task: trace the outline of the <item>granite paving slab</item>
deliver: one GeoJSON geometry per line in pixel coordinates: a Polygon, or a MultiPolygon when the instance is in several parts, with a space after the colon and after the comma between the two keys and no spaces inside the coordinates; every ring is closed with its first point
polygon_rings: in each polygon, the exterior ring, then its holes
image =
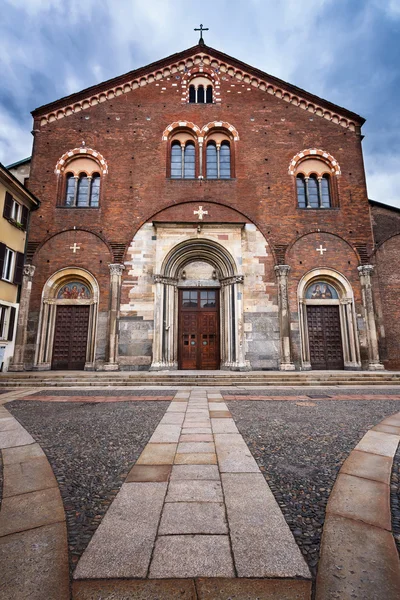
{"type": "Polygon", "coordinates": [[[330,514],[326,518],[324,528],[321,557],[318,570],[316,590],[316,600],[398,600],[400,587],[400,574],[399,561],[392,534],[382,529],[357,521],[330,514]]]}
{"type": "Polygon", "coordinates": [[[168,492],[166,498],[166,502],[223,502],[221,484],[219,481],[191,480],[174,480],[169,483],[168,492]]]}
{"type": "Polygon", "coordinates": [[[171,471],[172,465],[138,465],[136,464],[130,471],[127,476],[125,481],[126,483],[135,482],[159,482],[168,481],[171,471]]]}
{"type": "Polygon", "coordinates": [[[39,457],[44,457],[45,455],[38,443],[34,443],[32,444],[23,446],[4,449],[2,450],[3,460],[4,465],[8,465],[20,463],[30,459],[33,459],[39,457]]]}
{"type": "Polygon", "coordinates": [[[217,457],[215,453],[203,453],[199,454],[176,454],[174,462],[175,465],[210,465],[217,464],[217,457]]]}
{"type": "Polygon", "coordinates": [[[213,418],[211,421],[212,429],[214,434],[221,433],[239,433],[234,421],[232,418],[219,419],[213,418]]]}
{"type": "Polygon", "coordinates": [[[392,459],[389,457],[356,450],[353,450],[342,466],[341,471],[342,473],[376,481],[389,485],[391,473],[392,459]]]}
{"type": "Polygon", "coordinates": [[[117,577],[146,578],[167,487],[166,481],[161,483],[127,483],[123,484],[116,498],[110,507],[77,565],[74,575],[74,579],[112,578],[117,577]]]}
{"type": "Polygon", "coordinates": [[[151,443],[153,444],[147,444],[142,453],[138,459],[136,464],[151,464],[158,465],[173,464],[177,446],[177,444],[169,443],[168,444],[164,443],[157,444],[151,443]]]}
{"type": "Polygon", "coordinates": [[[165,504],[159,528],[158,535],[197,534],[228,534],[228,530],[225,515],[225,508],[223,503],[211,502],[180,502],[165,504]]]}
{"type": "Polygon", "coordinates": [[[219,481],[220,479],[219,473],[217,465],[173,465],[170,478],[171,481],[178,480],[215,480],[219,481]]]}
{"type": "Polygon", "coordinates": [[[73,581],[72,600],[178,600],[197,600],[197,595],[194,581],[189,579],[165,580],[160,581],[156,580],[131,580],[111,579],[113,580],[89,581],[73,581]]]}
{"type": "Polygon", "coordinates": [[[197,600],[303,600],[310,600],[311,596],[311,582],[299,580],[259,579],[241,579],[236,578],[206,579],[200,578],[196,580],[197,600]]]}
{"type": "Polygon", "coordinates": [[[149,443],[171,443],[178,442],[180,437],[181,427],[180,425],[168,424],[159,424],[149,441],[149,443]]]}
{"type": "Polygon", "coordinates": [[[240,434],[215,434],[215,443],[219,466],[221,473],[228,472],[242,473],[249,472],[258,473],[259,469],[257,464],[242,437],[240,434]]]}
{"type": "Polygon", "coordinates": [[[40,457],[17,463],[4,465],[4,476],[3,497],[6,498],[12,496],[31,492],[48,488],[57,488],[57,482],[50,465],[46,457],[40,457]]]}
{"type": "Polygon", "coordinates": [[[211,453],[215,452],[215,447],[213,442],[179,442],[177,449],[177,454],[188,453],[211,453]]]}
{"type": "Polygon", "coordinates": [[[357,450],[378,454],[380,455],[393,457],[397,449],[400,440],[400,436],[396,435],[388,434],[387,433],[369,430],[355,448],[357,450]]]}
{"type": "Polygon", "coordinates": [[[391,530],[391,521],[389,500],[389,496],[386,484],[342,473],[339,473],[328,503],[327,510],[327,514],[331,513],[352,519],[356,519],[364,522],[384,529],[391,530]]]}
{"type": "Polygon", "coordinates": [[[239,577],[297,577],[310,578],[310,572],[277,503],[262,474],[258,473],[225,473],[221,475],[232,543],[232,548],[237,572],[239,577]]]}
{"type": "Polygon", "coordinates": [[[64,523],[55,523],[49,525],[5,536],[0,538],[0,596],[2,600],[69,600],[70,596],[69,589],[68,561],[66,531],[64,523]]]}
{"type": "Polygon", "coordinates": [[[3,498],[0,514],[0,537],[14,533],[55,523],[65,521],[65,516],[58,488],[50,488],[43,490],[21,494],[17,496],[3,498]]]}
{"type": "Polygon", "coordinates": [[[161,536],[157,539],[149,574],[149,578],[166,578],[211,577],[231,577],[235,576],[228,536],[218,535],[178,535],[176,536],[161,536]]]}
{"type": "Polygon", "coordinates": [[[9,448],[17,446],[21,446],[26,445],[33,444],[35,441],[29,433],[22,427],[19,427],[9,431],[0,432],[0,449],[9,448]]]}

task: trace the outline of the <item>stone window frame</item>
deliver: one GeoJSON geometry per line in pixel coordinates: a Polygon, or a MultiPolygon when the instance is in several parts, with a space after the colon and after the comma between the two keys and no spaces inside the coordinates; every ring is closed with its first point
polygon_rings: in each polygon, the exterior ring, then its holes
{"type": "Polygon", "coordinates": [[[236,142],[240,139],[237,130],[230,123],[213,121],[205,125],[201,129],[192,122],[184,121],[171,123],[163,132],[162,140],[167,142],[166,149],[166,177],[172,181],[182,181],[186,178],[171,177],[171,154],[172,144],[179,140],[183,149],[187,141],[192,141],[195,145],[195,177],[186,180],[192,181],[195,179],[207,179],[206,166],[206,155],[207,143],[213,140],[219,147],[223,141],[229,142],[230,152],[230,178],[211,178],[207,181],[232,181],[236,176],[235,161],[236,163],[236,142]]]}
{"type": "Polygon", "coordinates": [[[291,161],[289,167],[289,174],[293,179],[293,187],[296,206],[297,210],[330,210],[340,208],[338,178],[341,174],[341,170],[338,161],[328,152],[318,149],[313,148],[302,151],[295,155],[291,161]],[[318,179],[318,199],[319,207],[311,206],[307,194],[307,183],[310,177],[318,179]],[[328,178],[329,187],[330,205],[325,207],[322,203],[322,178],[328,178]],[[305,180],[305,206],[299,206],[298,185],[298,178],[302,176],[305,180]]]}
{"type": "Polygon", "coordinates": [[[57,179],[56,204],[57,208],[70,209],[97,209],[101,207],[104,192],[105,176],[108,172],[108,166],[103,156],[98,152],[85,146],[83,141],[81,148],[76,148],[65,153],[61,156],[57,163],[55,171],[57,179]],[[91,178],[96,175],[100,178],[98,201],[97,205],[91,207],[90,203],[92,188],[90,180],[88,188],[88,194],[89,204],[82,206],[77,206],[78,180],[82,175],[91,178]],[[76,179],[73,205],[66,205],[67,181],[67,177],[71,172],[76,179]]]}

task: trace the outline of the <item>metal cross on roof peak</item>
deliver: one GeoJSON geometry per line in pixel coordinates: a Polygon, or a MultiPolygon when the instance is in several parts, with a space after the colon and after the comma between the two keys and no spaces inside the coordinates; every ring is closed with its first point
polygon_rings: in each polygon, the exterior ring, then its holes
{"type": "Polygon", "coordinates": [[[205,45],[205,43],[203,37],[203,31],[207,31],[210,29],[208,28],[203,28],[203,26],[204,25],[200,24],[200,28],[195,28],[194,31],[200,31],[200,34],[199,45],[205,45]]]}

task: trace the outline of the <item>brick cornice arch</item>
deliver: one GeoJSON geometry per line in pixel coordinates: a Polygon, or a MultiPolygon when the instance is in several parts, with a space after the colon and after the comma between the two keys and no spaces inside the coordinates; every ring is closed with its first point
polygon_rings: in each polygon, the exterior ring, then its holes
{"type": "Polygon", "coordinates": [[[95,150],[91,148],[83,147],[75,148],[68,151],[61,156],[56,165],[55,172],[57,175],[63,172],[67,163],[73,158],[78,156],[85,157],[85,156],[92,157],[99,165],[103,175],[108,174],[108,166],[106,161],[102,154],[95,150]]]}
{"type": "Polygon", "coordinates": [[[67,228],[57,231],[51,233],[46,236],[38,245],[35,249],[32,258],[32,263],[38,255],[41,250],[46,244],[50,240],[55,237],[64,233],[71,231],[77,232],[82,231],[93,235],[102,241],[107,248],[110,254],[112,261],[113,257],[113,252],[112,248],[110,244],[103,235],[98,232],[92,230],[88,228],[82,227],[75,228],[67,227],[67,228]]]}
{"type": "Polygon", "coordinates": [[[332,173],[336,175],[340,175],[341,171],[340,166],[338,162],[330,153],[321,149],[311,148],[303,150],[295,155],[290,162],[289,167],[289,175],[294,175],[298,165],[305,159],[310,158],[319,158],[329,165],[332,173]]]}
{"type": "Polygon", "coordinates": [[[184,121],[177,121],[172,123],[166,127],[162,135],[163,141],[167,141],[173,132],[180,129],[188,129],[192,130],[197,137],[201,131],[199,127],[192,122],[183,120],[184,121]]]}
{"type": "Polygon", "coordinates": [[[233,137],[235,141],[239,140],[239,135],[237,130],[234,126],[227,122],[219,121],[212,121],[202,127],[201,132],[202,135],[208,134],[212,129],[224,129],[228,131],[233,137]]]}

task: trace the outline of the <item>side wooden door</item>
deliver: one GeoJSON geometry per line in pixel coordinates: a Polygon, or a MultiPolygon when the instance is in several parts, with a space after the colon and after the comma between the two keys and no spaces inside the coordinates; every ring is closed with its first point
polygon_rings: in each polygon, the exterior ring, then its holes
{"type": "Polygon", "coordinates": [[[307,316],[309,340],[310,358],[310,362],[313,369],[320,370],[339,370],[344,368],[343,351],[340,321],[339,306],[335,305],[307,305],[307,316]]]}
{"type": "Polygon", "coordinates": [[[90,306],[58,305],[56,309],[56,317],[54,338],[52,364],[52,369],[57,370],[83,370],[86,360],[90,306]]]}

